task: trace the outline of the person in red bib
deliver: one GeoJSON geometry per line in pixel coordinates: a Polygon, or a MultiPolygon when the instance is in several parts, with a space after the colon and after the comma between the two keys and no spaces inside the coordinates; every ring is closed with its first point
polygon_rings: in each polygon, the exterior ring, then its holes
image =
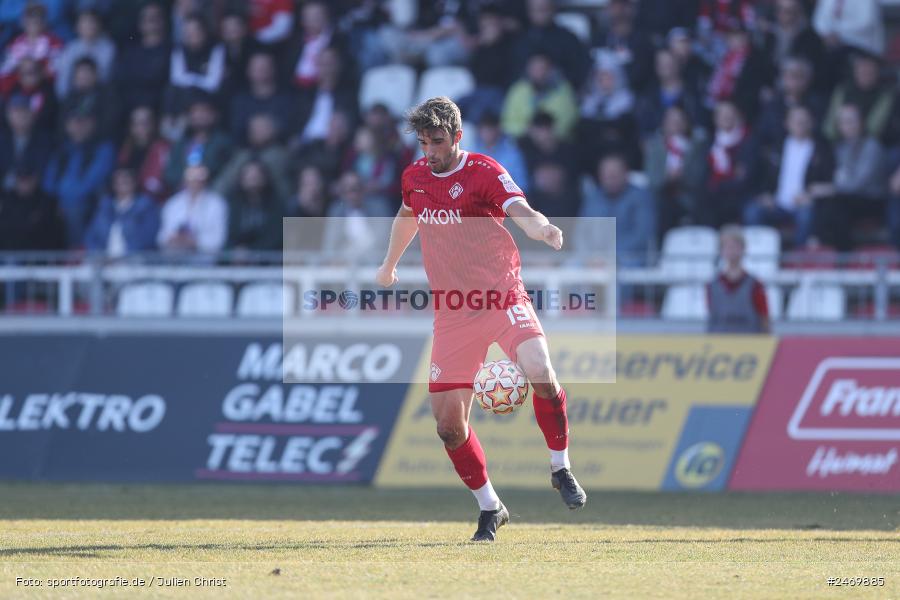
{"type": "Polygon", "coordinates": [[[473,381],[491,343],[497,342],[511,360],[519,364],[532,385],[535,416],[551,454],[551,482],[571,510],[584,506],[587,495],[572,475],[568,455],[568,424],[565,392],[556,379],[544,334],[520,275],[521,263],[518,248],[503,222],[507,215],[532,239],[542,241],[558,251],[564,242],[561,230],[529,206],[524,194],[504,167],[490,157],[461,149],[462,130],[460,109],[446,97],[435,97],[415,107],[408,113],[408,129],[416,132],[423,156],[405,169],[402,178],[402,205],[394,220],[387,254],[375,277],[386,288],[398,282],[396,264],[415,236],[420,236],[424,266],[434,301],[435,316],[429,388],[438,434],[460,478],[473,491],[481,511],[473,541],[494,541],[498,528],[508,522],[510,516],[488,479],[485,454],[468,420],[473,398],[473,381]],[[467,300],[454,304],[453,296],[467,300]]]}

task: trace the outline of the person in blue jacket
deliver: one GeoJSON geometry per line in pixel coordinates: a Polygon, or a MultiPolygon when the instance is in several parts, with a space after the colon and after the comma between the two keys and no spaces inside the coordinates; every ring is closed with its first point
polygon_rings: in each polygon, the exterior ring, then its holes
{"type": "Polygon", "coordinates": [[[115,163],[115,150],[112,143],[98,138],[96,134],[97,118],[93,107],[88,102],[72,107],[65,120],[66,136],[61,148],[53,155],[45,173],[43,183],[44,190],[58,198],[65,222],[69,248],[80,248],[83,244],[84,230],[97,199],[115,163]]]}
{"type": "Polygon", "coordinates": [[[132,170],[126,167],[120,167],[113,172],[111,186],[112,192],[101,200],[85,235],[85,249],[104,253],[114,258],[137,252],[154,250],[156,246],[156,239],[160,223],[160,211],[158,205],[147,196],[139,192],[136,176],[132,170]]]}

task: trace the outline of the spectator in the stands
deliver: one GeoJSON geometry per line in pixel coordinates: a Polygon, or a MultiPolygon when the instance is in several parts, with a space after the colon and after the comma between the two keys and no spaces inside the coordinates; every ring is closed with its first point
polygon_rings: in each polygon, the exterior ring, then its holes
{"type": "Polygon", "coordinates": [[[830,69],[826,62],[823,42],[811,27],[801,0],[776,0],[774,9],[775,17],[764,39],[764,49],[772,65],[782,65],[787,61],[793,59],[802,59],[807,62],[812,70],[811,74],[818,90],[827,86],[830,75],[830,69]]]}
{"type": "Polygon", "coordinates": [[[548,217],[553,218],[557,217],[571,219],[578,214],[580,206],[580,197],[576,178],[570,177],[566,166],[556,160],[548,159],[536,164],[531,175],[531,186],[528,191],[528,203],[536,210],[548,217]]]}
{"type": "Polygon", "coordinates": [[[186,168],[184,172],[184,189],[169,199],[163,207],[160,232],[157,237],[157,243],[161,250],[176,252],[186,252],[215,253],[223,248],[227,238],[228,228],[228,208],[225,200],[217,193],[208,189],[209,171],[203,164],[195,164],[186,168]]]}
{"type": "Polygon", "coordinates": [[[56,198],[42,189],[40,183],[41,178],[39,165],[26,158],[12,168],[12,187],[0,190],[0,250],[60,250],[65,248],[65,233],[56,198]]]}
{"type": "Polygon", "coordinates": [[[392,62],[401,62],[413,64],[423,64],[427,67],[435,67],[464,64],[468,59],[470,46],[466,29],[469,24],[467,10],[472,3],[441,0],[419,0],[417,3],[416,18],[408,30],[390,28],[382,32],[382,44],[392,62]]]}
{"type": "Polygon", "coordinates": [[[768,86],[773,78],[772,68],[762,52],[756,50],[752,43],[750,33],[746,28],[736,27],[726,35],[727,44],[723,55],[713,71],[708,84],[707,95],[707,105],[711,107],[717,102],[724,100],[735,102],[749,122],[755,118],[761,99],[772,93],[768,86]]]}
{"type": "Polygon", "coordinates": [[[885,213],[886,180],[884,171],[885,163],[883,150],[878,141],[866,132],[860,107],[852,104],[844,104],[837,113],[838,140],[834,146],[835,165],[832,182],[813,185],[811,190],[815,203],[813,214],[813,232],[817,241],[833,247],[840,251],[852,250],[854,225],[861,219],[874,218],[883,221],[885,213]]]}
{"type": "Polygon", "coordinates": [[[136,173],[128,167],[119,166],[113,172],[111,180],[111,193],[103,197],[98,206],[85,235],[85,246],[87,250],[102,252],[112,258],[118,258],[128,254],[154,250],[156,246],[156,239],[160,224],[160,210],[158,204],[140,191],[136,173]]]}
{"type": "Polygon", "coordinates": [[[163,92],[169,79],[169,67],[171,51],[166,35],[165,15],[162,6],[155,2],[150,2],[140,9],[138,24],[139,39],[118,48],[114,77],[123,103],[122,109],[130,113],[135,107],[144,105],[152,107],[158,111],[161,107],[163,92]]]}
{"type": "Polygon", "coordinates": [[[373,131],[385,146],[388,152],[397,158],[399,165],[406,165],[412,162],[418,149],[411,146],[405,142],[413,140],[415,135],[411,132],[407,133],[409,137],[405,140],[401,138],[397,120],[384,104],[376,103],[368,108],[362,115],[362,123],[373,131]]]}
{"type": "Polygon", "coordinates": [[[323,217],[329,206],[329,198],[327,186],[323,172],[316,166],[309,165],[302,168],[297,178],[297,188],[288,208],[288,217],[323,217]]]}
{"type": "Polygon", "coordinates": [[[328,218],[324,228],[322,250],[327,253],[345,258],[374,259],[380,252],[390,228],[389,216],[393,213],[388,205],[377,198],[367,196],[363,179],[356,172],[348,171],[340,177],[337,187],[337,194],[327,213],[328,218]]]}
{"type": "Polygon", "coordinates": [[[617,55],[607,51],[595,53],[595,64],[590,82],[582,98],[580,110],[581,118],[576,129],[576,144],[592,165],[596,165],[596,157],[611,153],[620,153],[626,155],[632,167],[639,167],[641,160],[641,155],[637,123],[634,115],[635,97],[631,90],[617,55]]]}
{"type": "Polygon", "coordinates": [[[850,79],[840,84],[834,91],[824,125],[824,132],[832,141],[838,137],[838,113],[847,104],[854,104],[859,108],[864,124],[864,133],[878,139],[884,134],[893,110],[894,98],[892,87],[882,76],[880,59],[874,55],[858,52],[851,59],[852,71],[850,79]]]}
{"type": "Polygon", "coordinates": [[[811,112],[817,129],[825,114],[825,101],[817,92],[811,89],[813,74],[811,64],[803,58],[788,58],[780,64],[780,75],[778,88],[775,94],[763,107],[755,127],[755,132],[760,146],[765,150],[769,150],[780,145],[786,134],[785,124],[788,113],[792,107],[803,105],[811,112]]]}
{"type": "Polygon", "coordinates": [[[702,192],[706,168],[706,155],[707,141],[704,131],[694,125],[686,111],[678,104],[665,109],[661,129],[646,142],[644,162],[649,191],[655,196],[658,219],[658,239],[662,239],[670,228],[697,221],[698,209],[697,198],[702,192]]]}
{"type": "Polygon", "coordinates": [[[248,68],[251,58],[261,51],[263,46],[254,39],[249,30],[247,19],[242,12],[230,11],[223,15],[219,23],[219,34],[225,54],[225,79],[222,86],[223,95],[230,97],[249,88],[248,68]]]}
{"type": "Polygon", "coordinates": [[[705,224],[718,228],[727,223],[739,222],[754,180],[757,150],[740,109],[731,101],[722,101],[716,105],[714,113],[715,129],[707,155],[708,173],[706,180],[704,193],[699,197],[702,203],[699,212],[705,224]]]}
{"type": "Polygon", "coordinates": [[[58,103],[51,83],[46,79],[43,68],[40,62],[30,59],[24,59],[19,63],[17,80],[7,97],[19,95],[27,98],[28,105],[34,116],[34,128],[49,134],[55,134],[58,128],[57,117],[58,103]]]}
{"type": "Polygon", "coordinates": [[[794,245],[802,248],[811,234],[813,202],[810,190],[817,184],[829,181],[834,167],[831,151],[827,143],[815,137],[815,122],[813,113],[804,105],[796,105],[788,109],[786,120],[787,135],[780,147],[764,152],[760,169],[759,193],[754,200],[748,203],[744,212],[744,222],[749,225],[767,225],[780,227],[789,224],[794,226],[794,245]]]}
{"type": "MultiPolygon", "coordinates": [[[[704,98],[711,69],[709,64],[704,61],[695,50],[695,45],[689,30],[684,28],[675,28],[668,33],[665,46],[672,54],[679,66],[679,72],[686,86],[696,98],[704,98]]],[[[706,126],[706,122],[701,125],[706,126]]]]}
{"type": "Polygon", "coordinates": [[[637,117],[642,137],[646,138],[659,129],[663,116],[668,108],[672,106],[681,106],[693,122],[698,123],[702,117],[702,101],[686,83],[681,74],[681,66],[674,54],[667,48],[662,48],[655,53],[655,79],[645,92],[639,96],[637,107],[637,117]]]}
{"type": "Polygon", "coordinates": [[[4,50],[2,62],[0,62],[0,92],[8,92],[17,82],[19,75],[19,68],[21,63],[27,59],[38,63],[48,79],[52,81],[55,76],[57,62],[63,47],[63,42],[47,27],[47,9],[41,2],[30,2],[24,9],[21,19],[22,33],[16,37],[12,41],[4,50]]]}
{"type": "Polygon", "coordinates": [[[215,41],[203,17],[199,14],[193,14],[186,18],[183,25],[183,35],[178,46],[173,49],[171,57],[169,81],[166,102],[166,112],[171,113],[180,112],[186,105],[192,93],[197,89],[212,95],[220,91],[225,75],[225,52],[223,46],[215,41]]]}
{"type": "Polygon", "coordinates": [[[335,42],[335,36],[328,5],[321,0],[313,0],[303,4],[301,15],[300,34],[296,36],[300,45],[291,53],[294,57],[292,79],[294,85],[300,89],[311,88],[315,86],[319,78],[319,56],[324,50],[335,42]]]}
{"type": "Polygon", "coordinates": [[[294,0],[249,0],[250,30],[255,39],[260,43],[272,46],[280,44],[286,41],[292,32],[294,24],[294,0]]]}
{"type": "Polygon", "coordinates": [[[500,127],[500,121],[496,113],[488,111],[483,114],[477,124],[477,130],[467,134],[475,134],[467,145],[469,151],[488,155],[503,165],[511,177],[524,191],[528,191],[529,184],[528,173],[524,158],[515,141],[504,134],[500,127]]]}
{"type": "Polygon", "coordinates": [[[158,134],[156,114],[150,106],[137,106],[130,114],[127,134],[119,150],[117,162],[120,167],[125,167],[133,171],[137,179],[139,191],[158,202],[162,202],[168,197],[170,190],[165,182],[164,173],[170,151],[170,144],[158,134]]]}
{"type": "Polygon", "coordinates": [[[351,171],[357,174],[363,183],[363,188],[367,204],[399,208],[399,181],[401,172],[396,156],[392,154],[384,139],[377,132],[366,126],[356,129],[352,148],[345,160],[343,171],[351,171]]]}
{"type": "Polygon", "coordinates": [[[332,115],[337,111],[355,115],[358,99],[358,93],[355,83],[344,65],[344,58],[336,48],[330,47],[318,54],[318,63],[319,77],[316,85],[301,91],[299,100],[294,104],[292,111],[296,114],[294,127],[291,131],[297,130],[300,143],[304,144],[324,139],[327,135],[332,115]]]}
{"type": "Polygon", "coordinates": [[[590,66],[590,59],[587,49],[572,32],[556,24],[556,0],[528,0],[527,5],[528,20],[523,30],[515,34],[516,45],[516,60],[512,65],[513,75],[517,77],[525,74],[529,60],[536,52],[548,55],[552,63],[560,66],[563,74],[573,88],[578,89],[586,79],[590,66]]]}
{"type": "Polygon", "coordinates": [[[94,113],[98,118],[98,134],[102,137],[111,139],[117,135],[120,124],[119,112],[120,104],[114,90],[100,80],[96,64],[90,56],[83,56],[73,65],[71,82],[68,95],[61,104],[65,113],[70,107],[88,104],[94,107],[94,113]]]}
{"type": "Polygon", "coordinates": [[[280,249],[282,244],[282,220],[285,198],[277,193],[266,165],[259,160],[250,160],[241,167],[238,177],[238,184],[229,196],[228,240],[227,245],[228,249],[264,251],[280,249]]]}
{"type": "Polygon", "coordinates": [[[609,0],[604,10],[603,27],[594,41],[594,53],[601,51],[614,53],[624,70],[630,87],[637,91],[642,91],[651,81],[653,65],[653,46],[646,32],[640,30],[635,27],[635,12],[633,0],[609,0]]]}
{"type": "Polygon", "coordinates": [[[177,189],[183,178],[185,167],[200,164],[206,166],[211,176],[215,177],[230,158],[232,146],[227,136],[217,128],[218,113],[211,98],[201,93],[197,93],[189,104],[187,129],[183,135],[174,142],[165,171],[165,183],[171,189],[177,189]]]}
{"type": "Polygon", "coordinates": [[[756,0],[699,0],[696,10],[697,17],[696,28],[699,51],[703,54],[706,60],[712,64],[718,64],[728,49],[729,42],[728,38],[730,33],[736,30],[754,31],[757,27],[757,12],[755,8],[756,0]]]}
{"type": "Polygon", "coordinates": [[[4,45],[20,32],[20,28],[23,24],[23,18],[29,10],[36,6],[41,10],[46,29],[62,39],[67,39],[73,35],[70,21],[71,15],[71,0],[6,0],[0,3],[0,44],[4,45]]]}
{"type": "Polygon", "coordinates": [[[746,244],[742,229],[738,226],[732,225],[722,228],[720,235],[720,253],[724,264],[721,272],[706,287],[708,311],[707,329],[708,333],[727,334],[764,334],[770,332],[770,323],[767,299],[764,287],[760,281],[744,270],[743,265],[746,244]]]}
{"type": "Polygon", "coordinates": [[[65,118],[65,138],[61,146],[53,155],[44,175],[43,186],[45,190],[58,198],[65,221],[69,248],[77,248],[82,245],[85,225],[115,163],[115,149],[113,144],[97,136],[97,117],[89,103],[83,105],[71,107],[65,118]]]}
{"type": "Polygon", "coordinates": [[[818,0],[813,19],[813,26],[829,48],[835,50],[848,47],[861,50],[881,56],[885,48],[885,23],[881,13],[881,3],[877,0],[854,0],[850,3],[846,0],[818,0]]]}
{"type": "Polygon", "coordinates": [[[59,97],[66,97],[69,93],[76,64],[85,57],[91,58],[97,67],[99,80],[105,83],[110,78],[116,51],[116,47],[110,38],[105,34],[100,16],[96,11],[89,9],[80,12],[77,18],[76,30],[78,37],[66,44],[58,60],[58,71],[56,79],[56,92],[59,97]]]}
{"type": "MultiPolygon", "coordinates": [[[[574,179],[579,169],[578,161],[580,156],[573,145],[557,136],[552,115],[541,111],[534,116],[526,134],[520,140],[519,145],[523,155],[530,178],[537,165],[546,162],[556,162],[563,165],[569,178],[574,179]]],[[[533,183],[529,180],[525,185],[530,187],[533,183]]]]}
{"type": "Polygon", "coordinates": [[[313,165],[321,169],[328,181],[334,181],[339,177],[344,158],[348,152],[351,141],[351,121],[347,114],[337,110],[331,117],[327,134],[324,139],[301,145],[297,149],[297,163],[313,165]]]}
{"type": "Polygon", "coordinates": [[[571,86],[562,75],[548,54],[543,52],[537,52],[530,57],[527,64],[526,76],[515,83],[510,87],[503,104],[501,121],[504,132],[511,136],[518,138],[525,133],[535,114],[539,111],[544,111],[553,116],[557,135],[567,138],[578,116],[578,109],[575,95],[571,86]]]}
{"type": "Polygon", "coordinates": [[[603,240],[596,240],[603,226],[595,217],[615,218],[616,236],[616,257],[620,264],[634,266],[643,264],[654,245],[656,234],[656,213],[653,199],[647,191],[630,183],[628,164],[625,157],[614,153],[600,159],[597,164],[596,179],[586,177],[576,233],[578,238],[576,242],[581,249],[590,249],[596,244],[604,244],[603,240]]]}
{"type": "Polygon", "coordinates": [[[278,140],[278,124],[270,113],[259,113],[251,117],[248,123],[248,144],[232,156],[231,160],[226,164],[212,186],[225,197],[232,197],[239,186],[241,174],[245,165],[249,162],[261,162],[266,169],[268,182],[279,199],[283,201],[290,192],[289,174],[291,165],[290,154],[286,147],[278,140]]]}
{"type": "Polygon", "coordinates": [[[246,71],[249,88],[245,91],[239,93],[231,100],[229,129],[232,139],[242,144],[246,139],[247,125],[253,115],[264,113],[270,114],[275,121],[282,136],[289,134],[296,124],[297,100],[291,92],[280,88],[277,77],[275,58],[266,52],[257,52],[249,60],[246,71]]]}
{"type": "Polygon", "coordinates": [[[32,165],[39,173],[43,171],[47,158],[51,154],[53,140],[49,134],[35,128],[35,117],[30,109],[28,96],[16,94],[7,99],[5,107],[6,129],[0,137],[0,189],[11,189],[15,181],[14,166],[25,163],[32,165]]]}
{"type": "Polygon", "coordinates": [[[498,10],[489,5],[480,12],[478,18],[478,29],[475,35],[475,44],[468,65],[475,81],[475,90],[457,103],[469,122],[478,122],[486,111],[496,112],[502,104],[506,90],[516,77],[514,71],[511,67],[515,49],[514,34],[508,32],[504,24],[504,17],[498,10]]]}

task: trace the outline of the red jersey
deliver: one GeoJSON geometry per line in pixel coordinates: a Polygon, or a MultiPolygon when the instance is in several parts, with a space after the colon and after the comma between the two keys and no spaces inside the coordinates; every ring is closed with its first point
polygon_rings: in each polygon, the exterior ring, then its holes
{"type": "MultiPolygon", "coordinates": [[[[528,300],[520,275],[521,263],[518,249],[510,233],[503,225],[507,207],[517,200],[524,200],[524,194],[503,167],[493,159],[481,154],[463,152],[459,165],[450,172],[434,174],[424,159],[417,160],[405,169],[401,180],[403,204],[414,212],[421,242],[424,266],[432,292],[458,290],[463,293],[499,291],[504,301],[511,292],[520,300],[528,300]]],[[[435,305],[436,314],[446,314],[442,307],[435,305]]]]}

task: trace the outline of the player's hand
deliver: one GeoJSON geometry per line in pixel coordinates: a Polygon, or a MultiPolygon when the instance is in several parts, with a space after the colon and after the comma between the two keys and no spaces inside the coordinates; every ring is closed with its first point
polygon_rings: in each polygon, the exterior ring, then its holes
{"type": "Polygon", "coordinates": [[[543,241],[556,250],[560,250],[563,244],[563,235],[561,230],[553,224],[545,224],[541,230],[543,241]]]}
{"type": "Polygon", "coordinates": [[[375,276],[376,282],[384,287],[389,287],[399,280],[396,269],[383,264],[378,269],[375,276]]]}

